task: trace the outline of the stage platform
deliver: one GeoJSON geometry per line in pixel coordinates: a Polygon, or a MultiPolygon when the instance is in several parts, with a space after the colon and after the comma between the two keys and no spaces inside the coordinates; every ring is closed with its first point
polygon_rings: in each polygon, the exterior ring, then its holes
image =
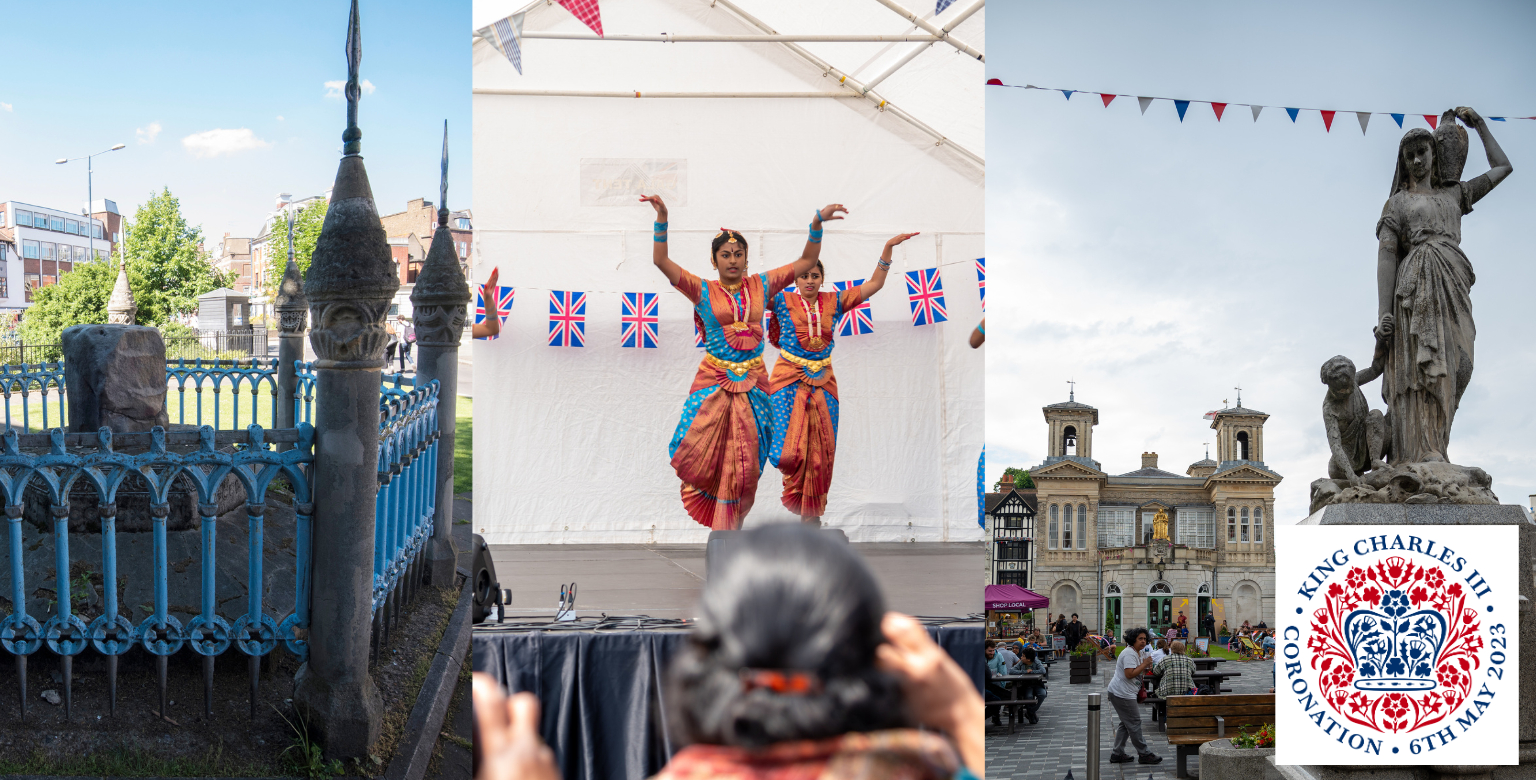
{"type": "MultiPolygon", "coordinates": [[[[576,611],[583,616],[605,613],[672,618],[694,617],[693,609],[705,581],[705,545],[494,545],[489,545],[501,585],[514,591],[508,618],[552,614],[558,606],[561,584],[578,583],[576,611]]],[[[889,609],[916,615],[959,617],[982,612],[986,570],[983,543],[853,543],[881,583],[889,609]]]]}

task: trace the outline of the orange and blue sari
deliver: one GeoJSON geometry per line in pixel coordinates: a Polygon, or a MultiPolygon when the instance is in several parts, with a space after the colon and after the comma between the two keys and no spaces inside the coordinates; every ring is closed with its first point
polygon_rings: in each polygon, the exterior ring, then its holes
{"type": "Polygon", "coordinates": [[[833,471],[839,416],[837,385],[830,358],[834,347],[834,327],[839,318],[865,301],[861,287],[856,286],[841,292],[819,292],[813,302],[796,292],[781,292],[773,297],[773,341],[781,350],[769,383],[769,402],[773,415],[773,443],[768,457],[783,474],[782,505],[803,517],[818,517],[824,514],[833,471]]]}
{"type": "Polygon", "coordinates": [[[669,450],[672,466],[682,483],[681,495],[686,511],[695,521],[714,530],[737,530],[754,503],[758,480],[766,461],[772,432],[768,393],[769,384],[762,357],[764,335],[763,316],[767,302],[794,281],[793,265],[787,265],[745,278],[737,290],[727,290],[718,280],[703,280],[685,270],[675,287],[694,304],[695,322],[705,339],[706,354],[698,368],[669,450]]]}

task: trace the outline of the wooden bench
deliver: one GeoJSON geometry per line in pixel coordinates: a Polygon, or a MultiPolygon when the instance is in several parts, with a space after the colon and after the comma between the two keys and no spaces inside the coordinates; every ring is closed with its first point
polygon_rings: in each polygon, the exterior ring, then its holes
{"type": "Polygon", "coordinates": [[[1199,747],[1206,742],[1236,735],[1240,727],[1247,726],[1252,730],[1258,726],[1275,722],[1274,694],[1240,695],[1169,696],[1166,700],[1165,724],[1169,744],[1176,747],[1176,778],[1187,778],[1187,756],[1198,753],[1199,747]]]}
{"type": "Polygon", "coordinates": [[[1008,734],[1012,735],[1018,721],[1023,719],[1024,706],[1037,704],[1037,699],[1027,696],[1021,697],[1022,686],[1015,685],[1009,687],[1009,699],[996,699],[986,702],[987,716],[989,720],[994,707],[1001,707],[1008,717],[1008,734]]]}

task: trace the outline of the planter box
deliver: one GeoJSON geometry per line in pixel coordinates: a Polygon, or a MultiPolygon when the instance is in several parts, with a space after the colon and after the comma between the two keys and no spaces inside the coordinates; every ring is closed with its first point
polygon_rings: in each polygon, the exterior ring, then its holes
{"type": "Polygon", "coordinates": [[[1086,674],[1080,675],[1074,674],[1069,677],[1069,684],[1088,684],[1093,682],[1093,677],[1086,674]]]}
{"type": "Polygon", "coordinates": [[[1230,738],[1203,743],[1199,750],[1199,780],[1283,780],[1283,774],[1267,759],[1275,753],[1275,748],[1259,748],[1245,749],[1233,747],[1230,738]]]}
{"type": "Polygon", "coordinates": [[[1070,656],[1069,661],[1069,684],[1078,684],[1091,682],[1094,673],[1092,656],[1070,656]]]}

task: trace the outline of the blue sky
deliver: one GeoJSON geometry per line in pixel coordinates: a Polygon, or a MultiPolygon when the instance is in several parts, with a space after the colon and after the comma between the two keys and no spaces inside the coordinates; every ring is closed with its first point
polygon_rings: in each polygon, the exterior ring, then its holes
{"type": "MultiPolygon", "coordinates": [[[[1284,479],[1277,492],[1277,518],[1287,524],[1306,515],[1308,483],[1326,474],[1318,367],[1335,353],[1368,362],[1375,314],[1375,223],[1390,188],[1400,130],[1388,116],[1376,115],[1363,136],[1354,114],[1340,113],[1329,133],[1315,110],[1290,121],[1282,106],[1431,113],[1466,104],[1486,115],[1536,115],[1535,5],[1523,2],[1300,3],[1190,3],[998,4],[988,9],[988,75],[1009,83],[1122,93],[1107,109],[1098,96],[990,87],[987,96],[989,323],[987,398],[988,480],[995,480],[1005,466],[1035,466],[1044,456],[1043,405],[1067,398],[1067,379],[1077,379],[1077,399],[1101,409],[1093,454],[1112,475],[1137,469],[1142,451],[1158,451],[1162,469],[1182,474],[1215,436],[1200,416],[1241,394],[1244,405],[1267,412],[1265,459],[1284,479]],[[1247,107],[1231,106],[1219,124],[1209,104],[1192,103],[1182,124],[1171,101],[1157,101],[1142,115],[1135,94],[1270,105],[1256,122],[1247,107]]],[[[1489,470],[1501,501],[1523,505],[1536,489],[1536,406],[1529,401],[1536,378],[1536,333],[1529,302],[1536,272],[1528,225],[1536,204],[1536,120],[1491,123],[1516,172],[1463,220],[1463,247],[1475,267],[1476,371],[1452,429],[1451,459],[1489,470]]],[[[1474,133],[1465,179],[1488,169],[1474,133]]],[[[1373,408],[1382,408],[1378,382],[1364,389],[1373,408]]],[[[1428,126],[1411,116],[1404,128],[1428,126]]]]}
{"type": "MultiPolygon", "coordinates": [[[[170,186],[192,224],[201,224],[212,245],[225,230],[236,236],[254,235],[280,191],[302,196],[322,193],[334,180],[345,121],[345,100],[325,82],[346,80],[344,44],[349,5],[347,1],[301,2],[281,0],[263,3],[8,3],[0,44],[6,55],[6,78],[0,79],[0,197],[77,211],[86,198],[85,162],[55,165],[54,159],[89,154],[122,142],[127,148],[96,159],[95,197],[114,199],[126,216],[161,186],[170,186]]],[[[411,197],[437,199],[442,121],[449,120],[451,152],[450,207],[470,207],[470,0],[428,3],[362,0],[363,78],[373,86],[360,103],[363,152],[380,212],[399,211],[411,197]]]]}

